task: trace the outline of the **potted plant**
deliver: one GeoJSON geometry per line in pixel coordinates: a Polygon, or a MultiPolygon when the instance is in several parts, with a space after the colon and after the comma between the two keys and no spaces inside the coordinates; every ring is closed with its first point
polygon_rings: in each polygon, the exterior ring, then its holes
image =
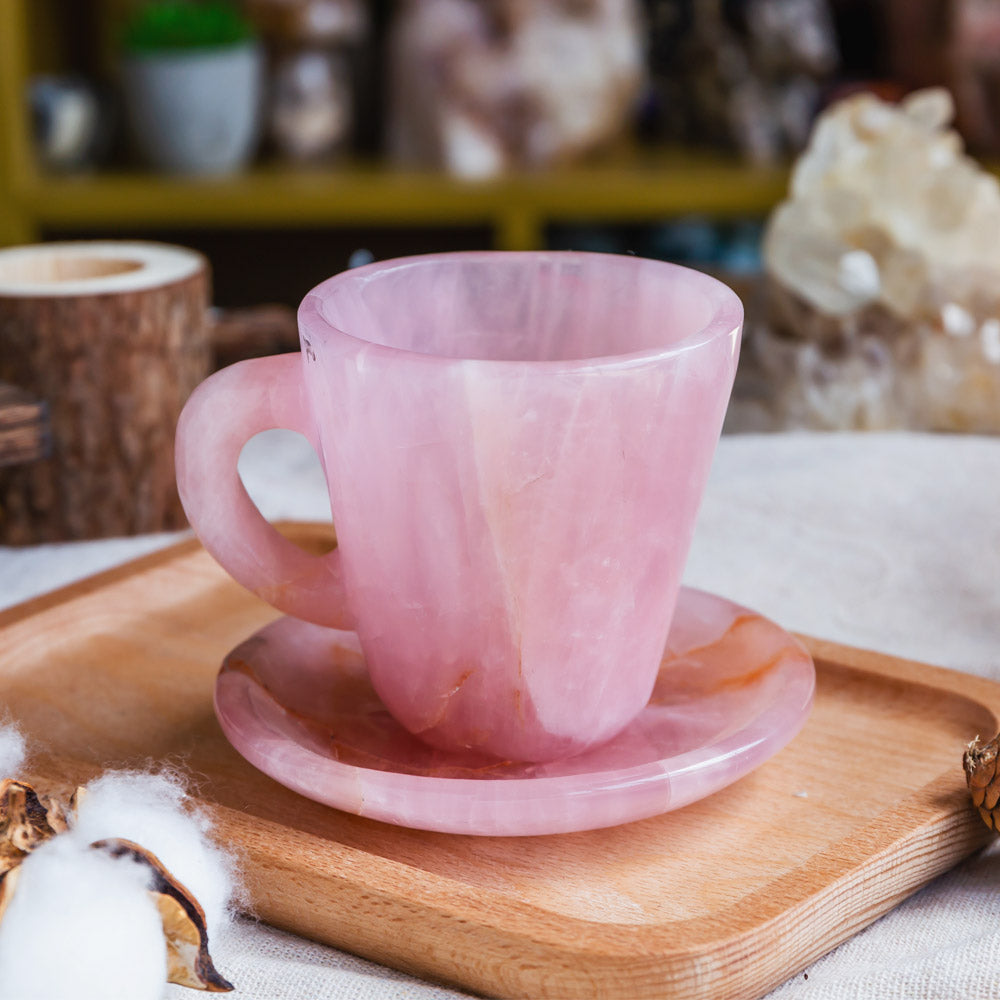
{"type": "Polygon", "coordinates": [[[126,116],[138,150],[153,167],[170,173],[223,174],[242,168],[254,153],[259,136],[264,62],[250,22],[227,0],[150,0],[138,8],[126,23],[123,38],[122,84],[126,116]]]}

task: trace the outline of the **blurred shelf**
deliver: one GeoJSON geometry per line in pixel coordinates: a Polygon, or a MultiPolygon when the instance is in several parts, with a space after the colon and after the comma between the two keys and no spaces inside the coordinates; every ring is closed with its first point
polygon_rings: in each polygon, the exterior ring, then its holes
{"type": "Polygon", "coordinates": [[[167,177],[141,173],[116,173],[58,177],[31,174],[7,196],[39,226],[66,228],[124,225],[132,227],[173,225],[238,227],[242,226],[441,225],[484,223],[494,228],[497,246],[510,250],[538,246],[547,223],[574,221],[650,221],[692,214],[726,217],[764,214],[784,196],[788,173],[781,169],[757,169],[718,158],[668,151],[639,151],[610,161],[543,171],[518,173],[481,181],[465,181],[434,172],[405,171],[360,162],[307,170],[281,166],[263,166],[240,175],[215,179],[167,177]]]}
{"type": "Polygon", "coordinates": [[[527,249],[544,246],[547,225],[565,223],[654,223],[690,214],[714,217],[763,216],[785,195],[788,170],[755,168],[735,160],[687,151],[636,148],[621,150],[597,162],[478,181],[461,180],[436,172],[406,171],[379,164],[349,162],[311,170],[279,165],[262,165],[240,175],[215,179],[168,177],[135,171],[52,177],[39,170],[32,152],[25,89],[30,72],[31,41],[45,23],[28,15],[41,9],[35,0],[0,0],[0,244],[35,241],[47,231],[74,232],[181,228],[326,227],[361,225],[429,228],[473,225],[489,227],[497,249],[527,249]]]}

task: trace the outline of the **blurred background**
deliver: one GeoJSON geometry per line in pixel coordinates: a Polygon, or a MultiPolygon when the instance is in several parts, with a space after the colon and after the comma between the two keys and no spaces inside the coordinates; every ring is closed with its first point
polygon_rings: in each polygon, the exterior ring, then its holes
{"type": "Polygon", "coordinates": [[[685,263],[719,274],[740,292],[749,310],[744,354],[729,430],[919,428],[994,432],[1000,428],[1000,299],[983,291],[999,286],[1000,262],[978,249],[1000,218],[994,166],[1000,153],[1000,5],[991,0],[0,0],[0,247],[62,239],[152,239],[202,250],[212,264],[215,364],[297,346],[292,310],[307,290],[332,273],[373,258],[465,248],[566,248],[636,254],[685,263]],[[810,194],[813,218],[783,226],[767,250],[767,230],[788,192],[791,169],[824,112],[846,105],[837,143],[815,144],[820,165],[843,190],[832,202],[822,185],[810,194]],[[948,266],[957,240],[982,267],[976,286],[960,293],[948,266]],[[919,103],[891,128],[876,113],[927,87],[944,87],[944,102],[919,103]],[[907,195],[888,218],[879,217],[879,203],[899,196],[907,195]],[[830,233],[831,224],[860,215],[850,231],[830,233]],[[911,167],[921,176],[898,186],[897,175],[911,167]],[[803,227],[817,235],[808,245],[795,236],[803,227]]]}
{"type": "MultiPolygon", "coordinates": [[[[758,269],[761,223],[785,192],[788,165],[820,108],[853,89],[868,88],[891,97],[930,83],[952,83],[965,46],[983,46],[983,38],[947,38],[961,20],[959,9],[992,5],[958,0],[412,0],[250,0],[237,4],[203,3],[203,24],[179,3],[145,4],[136,0],[0,0],[0,245],[61,238],[134,237],[161,239],[204,250],[211,259],[218,305],[296,304],[310,286],[359,257],[478,247],[601,249],[688,261],[741,276],[758,269]],[[210,53],[252,37],[260,66],[224,83],[205,82],[193,105],[220,101],[235,128],[251,114],[241,104],[258,101],[262,111],[249,136],[235,137],[231,156],[200,163],[144,145],[141,122],[161,132],[194,127],[180,91],[167,109],[137,68],[161,51],[167,60],[210,53]],[[246,20],[245,31],[225,14],[229,5],[246,20]]],[[[1000,118],[984,127],[970,101],[962,126],[970,143],[987,153],[995,150],[1000,118]]],[[[1000,45],[981,72],[985,82],[1000,81],[1000,45]]]]}

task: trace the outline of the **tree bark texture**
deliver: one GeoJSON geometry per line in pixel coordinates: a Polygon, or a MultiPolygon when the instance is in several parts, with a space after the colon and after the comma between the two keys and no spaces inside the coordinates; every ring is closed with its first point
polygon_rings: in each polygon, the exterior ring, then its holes
{"type": "Polygon", "coordinates": [[[187,523],[176,491],[173,440],[178,415],[190,392],[210,371],[211,350],[208,327],[209,273],[204,260],[193,273],[161,285],[96,294],[13,294],[0,283],[0,377],[44,400],[49,410],[51,445],[49,456],[25,465],[0,468],[0,543],[15,545],[163,531],[182,527],[187,523]]]}
{"type": "Polygon", "coordinates": [[[0,381],[0,466],[16,465],[38,460],[47,454],[49,445],[47,407],[24,390],[0,381]]]}

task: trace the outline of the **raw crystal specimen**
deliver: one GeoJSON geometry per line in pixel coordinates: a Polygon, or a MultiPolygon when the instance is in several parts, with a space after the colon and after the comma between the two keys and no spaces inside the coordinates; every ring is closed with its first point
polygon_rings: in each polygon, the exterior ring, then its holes
{"type": "Polygon", "coordinates": [[[369,37],[369,6],[360,0],[245,0],[245,6],[269,49],[270,87],[263,111],[270,139],[281,156],[297,162],[322,161],[344,150],[350,140],[354,122],[354,63],[369,37]]]}
{"type": "Polygon", "coordinates": [[[742,0],[738,4],[719,0],[647,0],[651,86],[644,124],[656,138],[687,143],[704,143],[733,150],[754,163],[775,163],[803,148],[821,99],[823,89],[839,62],[839,53],[828,0],[742,0]]]}
{"type": "Polygon", "coordinates": [[[994,0],[940,0],[916,3],[911,0],[888,0],[876,5],[884,19],[887,68],[889,76],[907,91],[926,86],[947,85],[955,99],[957,128],[976,154],[997,154],[1000,150],[1000,7],[994,0]]]}
{"type": "Polygon", "coordinates": [[[1000,185],[964,153],[959,136],[948,127],[953,113],[952,99],[944,89],[917,91],[896,107],[865,93],[837,104],[823,115],[792,175],[789,198],[773,212],[765,234],[766,322],[752,332],[745,356],[766,389],[759,403],[775,425],[857,429],[903,427],[1000,432],[1000,185]]]}
{"type": "Polygon", "coordinates": [[[388,141],[390,153],[398,162],[443,168],[459,176],[490,177],[510,168],[545,165],[575,158],[619,135],[625,127],[642,75],[642,51],[635,0],[540,0],[534,4],[518,0],[411,0],[401,5],[394,28],[391,50],[392,87],[388,141]]]}

